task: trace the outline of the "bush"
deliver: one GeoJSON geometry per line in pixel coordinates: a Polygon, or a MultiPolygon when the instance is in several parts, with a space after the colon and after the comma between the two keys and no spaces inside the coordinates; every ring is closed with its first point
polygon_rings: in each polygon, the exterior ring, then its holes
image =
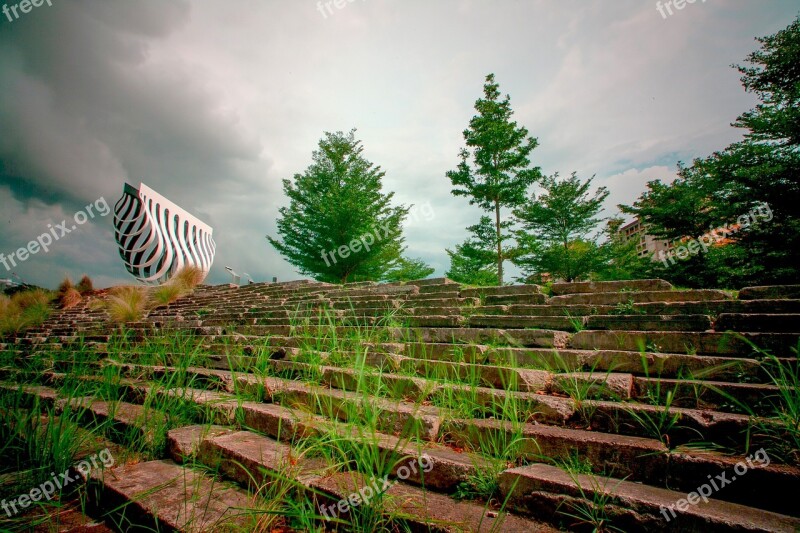
{"type": "Polygon", "coordinates": [[[91,279],[88,275],[84,275],[79,282],[75,289],[82,295],[93,292],[94,290],[93,283],[91,279]]]}
{"type": "Polygon", "coordinates": [[[123,286],[112,289],[108,299],[107,308],[112,321],[119,324],[141,320],[147,310],[147,289],[142,287],[130,286],[123,286]]]}
{"type": "Polygon", "coordinates": [[[69,309],[76,306],[82,299],[81,293],[77,289],[73,288],[69,288],[64,293],[60,295],[59,300],[60,307],[63,309],[69,309]]]}
{"type": "Polygon", "coordinates": [[[48,292],[41,289],[36,289],[15,293],[12,297],[0,296],[0,335],[11,333],[19,333],[30,327],[38,326],[49,317],[51,296],[48,292]]]}
{"type": "Polygon", "coordinates": [[[188,265],[177,271],[168,284],[175,284],[182,289],[182,291],[190,292],[204,280],[205,276],[205,272],[199,268],[195,266],[188,265]]]}

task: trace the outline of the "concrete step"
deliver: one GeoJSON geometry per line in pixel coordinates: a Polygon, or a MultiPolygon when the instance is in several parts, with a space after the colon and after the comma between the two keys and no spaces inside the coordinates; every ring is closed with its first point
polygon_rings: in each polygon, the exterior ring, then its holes
{"type": "Polygon", "coordinates": [[[796,314],[744,314],[724,313],[719,315],[715,323],[715,329],[719,331],[773,332],[781,332],[800,333],[800,313],[796,314]]]}
{"type": "Polygon", "coordinates": [[[775,286],[765,286],[747,287],[740,290],[738,296],[740,300],[775,299],[800,299],[800,285],[777,285],[775,286]]]}
{"type": "Polygon", "coordinates": [[[602,508],[597,510],[605,517],[604,524],[626,531],[682,531],[690,532],[723,531],[759,531],[792,532],[800,529],[800,520],[755,508],[707,498],[716,492],[709,482],[688,495],[678,492],[613,478],[568,472],[556,467],[537,464],[507,470],[500,474],[501,492],[512,509],[533,516],[552,518],[560,513],[570,515],[579,514],[584,501],[601,502],[602,508]],[[702,490],[705,498],[701,499],[698,492],[702,490]]]}
{"type": "Polygon", "coordinates": [[[672,353],[731,356],[752,356],[756,354],[751,343],[763,350],[767,350],[781,357],[789,355],[800,338],[800,334],[788,333],[748,333],[736,334],[715,332],[625,331],[610,331],[586,330],[574,334],[570,340],[570,347],[577,349],[621,350],[672,353]]]}
{"type": "Polygon", "coordinates": [[[245,491],[230,484],[215,479],[209,475],[174,463],[168,460],[159,460],[125,465],[102,471],[93,470],[89,493],[93,508],[107,516],[106,520],[117,525],[123,531],[149,530],[154,531],[168,530],[186,532],[238,530],[252,531],[259,519],[259,503],[245,491]],[[248,509],[255,510],[251,515],[242,511],[248,509]]]}
{"type": "Polygon", "coordinates": [[[578,304],[599,305],[628,305],[636,303],[653,302],[689,302],[731,300],[730,295],[724,291],[716,290],[689,290],[683,291],[669,290],[661,291],[623,292],[600,292],[573,294],[551,297],[547,303],[551,305],[574,305],[578,304]]]}
{"type": "Polygon", "coordinates": [[[574,294],[599,293],[605,293],[625,291],[668,291],[672,289],[672,285],[664,280],[656,279],[645,279],[643,280],[609,281],[603,282],[571,282],[553,283],[551,287],[551,295],[556,296],[574,294]]]}

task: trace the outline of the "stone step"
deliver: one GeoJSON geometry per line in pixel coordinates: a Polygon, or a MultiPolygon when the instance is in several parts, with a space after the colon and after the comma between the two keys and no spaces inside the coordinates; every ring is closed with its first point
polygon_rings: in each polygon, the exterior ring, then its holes
{"type": "Polygon", "coordinates": [[[570,341],[570,347],[577,349],[621,350],[632,351],[649,351],[665,353],[675,353],[732,356],[751,356],[757,354],[750,342],[762,350],[767,350],[779,356],[785,356],[791,353],[792,348],[796,347],[800,334],[788,333],[733,333],[712,332],[610,331],[586,330],[574,334],[570,341]]]}
{"type": "Polygon", "coordinates": [[[745,412],[745,408],[750,409],[757,415],[769,415],[773,410],[771,403],[765,400],[778,399],[780,391],[777,386],[764,384],[750,383],[732,383],[694,379],[673,379],[636,377],[634,381],[638,392],[636,396],[654,398],[663,403],[667,394],[671,394],[673,405],[684,407],[701,408],[712,408],[727,411],[732,408],[739,412],[745,412]],[[735,404],[722,409],[720,406],[731,403],[735,404]]]}
{"type": "Polygon", "coordinates": [[[740,290],[738,296],[740,300],[776,299],[800,299],[800,285],[777,285],[775,286],[765,286],[747,287],[740,290]]]}
{"type": "Polygon", "coordinates": [[[534,293],[536,294],[520,294],[498,295],[485,296],[484,303],[487,305],[508,305],[512,304],[525,305],[532,305],[543,304],[548,298],[543,294],[534,293]]]}
{"type": "Polygon", "coordinates": [[[712,325],[710,317],[703,315],[593,315],[588,317],[585,328],[597,330],[650,331],[703,331],[710,330],[712,325]]]}
{"type": "Polygon", "coordinates": [[[800,333],[800,314],[744,314],[724,313],[719,315],[715,323],[715,329],[719,331],[762,332],[781,332],[800,333]]]}
{"type": "Polygon", "coordinates": [[[741,357],[720,357],[618,350],[537,349],[533,348],[506,348],[477,345],[456,346],[445,343],[406,343],[401,351],[396,352],[408,357],[424,360],[438,360],[528,368],[548,369],[554,371],[616,371],[648,376],[677,377],[702,374],[705,379],[734,380],[744,377],[758,381],[766,378],[758,361],[741,357]]]}
{"type": "Polygon", "coordinates": [[[102,471],[93,470],[89,494],[92,506],[106,516],[106,520],[117,525],[123,531],[147,530],[154,531],[170,530],[183,532],[240,530],[253,531],[260,516],[260,503],[245,491],[201,472],[174,463],[168,460],[158,460],[120,466],[102,471]]]}
{"type": "Polygon", "coordinates": [[[543,294],[541,286],[529,284],[531,285],[521,285],[486,287],[470,288],[461,290],[462,297],[475,297],[484,298],[498,296],[525,295],[530,295],[543,294]]]}
{"type": "Polygon", "coordinates": [[[546,316],[496,315],[475,314],[469,317],[467,322],[469,326],[475,328],[484,327],[509,328],[513,329],[530,328],[552,329],[568,331],[576,331],[584,327],[586,321],[584,317],[546,316]]]}
{"type": "MultiPolygon", "coordinates": [[[[745,455],[733,456],[715,452],[680,448],[669,451],[662,442],[654,439],[535,424],[514,425],[496,420],[447,420],[441,427],[455,445],[475,450],[479,443],[499,442],[516,443],[519,460],[546,464],[570,464],[577,454],[595,474],[609,473],[615,477],[679,491],[690,492],[726,470],[732,471],[740,461],[746,461],[745,455]]],[[[800,468],[771,463],[766,464],[770,456],[757,452],[765,464],[748,472],[748,484],[731,485],[715,494],[715,498],[757,507],[793,516],[798,514],[794,494],[783,489],[800,481],[800,468]]]]}
{"type": "Polygon", "coordinates": [[[618,528],[625,531],[679,531],[694,532],[717,531],[759,531],[792,532],[800,529],[800,520],[755,508],[708,498],[716,492],[709,481],[688,495],[678,492],[613,478],[568,472],[553,466],[537,464],[505,470],[500,476],[500,490],[512,509],[536,517],[551,518],[560,514],[569,520],[569,516],[578,513],[586,500],[602,503],[602,508],[597,510],[605,517],[604,526],[618,528]],[[705,499],[698,496],[702,489],[705,499]]]}
{"type": "Polygon", "coordinates": [[[702,289],[680,291],[674,290],[631,292],[602,292],[573,294],[551,297],[547,303],[551,305],[574,305],[578,304],[601,305],[629,305],[634,303],[655,302],[698,302],[726,300],[731,300],[730,295],[723,291],[702,289]]]}
{"type": "Polygon", "coordinates": [[[558,296],[572,294],[601,293],[606,293],[626,291],[668,291],[672,289],[672,285],[664,280],[658,279],[644,279],[642,280],[608,281],[602,282],[593,281],[585,282],[569,282],[553,283],[551,287],[551,295],[558,296]]]}

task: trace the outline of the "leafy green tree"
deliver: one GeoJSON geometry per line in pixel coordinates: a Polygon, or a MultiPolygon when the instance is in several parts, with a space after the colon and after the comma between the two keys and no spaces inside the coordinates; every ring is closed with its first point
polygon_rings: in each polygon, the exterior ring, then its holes
{"type": "Polygon", "coordinates": [[[484,85],[484,96],[474,104],[478,114],[470,120],[469,128],[463,132],[467,147],[461,150],[459,156],[461,160],[456,170],[446,172],[454,187],[452,191],[455,196],[468,196],[471,204],[475,204],[487,211],[494,211],[495,218],[494,239],[495,258],[498,284],[503,284],[503,263],[508,257],[503,254],[503,227],[501,216],[501,207],[517,207],[524,202],[528,187],[541,178],[539,167],[531,167],[529,155],[538,144],[537,139],[528,136],[528,130],[511,120],[513,113],[508,95],[501,99],[499,88],[493,74],[489,74],[484,85]],[[468,163],[472,157],[472,166],[468,163]]]}
{"type": "Polygon", "coordinates": [[[527,277],[540,275],[545,272],[556,278],[562,278],[569,281],[584,277],[597,268],[600,257],[598,245],[590,235],[601,221],[597,216],[609,192],[605,187],[600,187],[590,196],[593,177],[583,183],[574,172],[570,178],[560,179],[557,173],[552,176],[543,178],[541,186],[543,191],[538,197],[534,193],[527,202],[514,210],[514,216],[521,226],[517,239],[520,245],[520,252],[515,262],[523,271],[527,277]]]}
{"type": "Polygon", "coordinates": [[[412,259],[401,257],[396,263],[394,267],[385,274],[383,280],[391,282],[417,280],[426,278],[434,273],[435,269],[427,264],[421,259],[417,258],[412,259]]]}
{"type": "Polygon", "coordinates": [[[290,200],[289,206],[280,208],[280,217],[277,223],[280,240],[267,236],[268,241],[292,264],[302,273],[321,281],[340,282],[382,279],[399,262],[403,248],[402,223],[409,210],[406,206],[392,207],[391,202],[394,193],[382,193],[382,179],[385,174],[379,166],[375,166],[362,155],[363,149],[353,130],[348,133],[326,133],[319,143],[319,149],[313,152],[313,162],[304,173],[295,175],[293,181],[283,180],[284,192],[290,200]]]}
{"type": "Polygon", "coordinates": [[[773,214],[770,221],[741,227],[724,251],[717,250],[689,261],[695,270],[692,284],[724,283],[728,286],[756,283],[798,283],[800,277],[800,124],[800,17],[785,29],[771,36],[757,39],[761,47],[746,58],[747,66],[737,66],[745,90],[757,95],[761,102],[753,109],[742,114],[733,125],[746,131],[743,139],[704,159],[695,159],[690,167],[679,165],[679,177],[670,185],[657,180],[648,183],[648,190],[631,206],[620,206],[624,212],[636,215],[649,224],[654,235],[669,240],[702,236],[708,229],[736,224],[759,204],[766,203],[773,214]]]}
{"type": "Polygon", "coordinates": [[[452,280],[466,284],[482,286],[498,285],[498,277],[495,244],[496,234],[491,219],[487,216],[483,216],[478,224],[467,228],[471,234],[464,243],[456,245],[455,250],[446,249],[451,261],[451,266],[445,275],[452,280]]]}

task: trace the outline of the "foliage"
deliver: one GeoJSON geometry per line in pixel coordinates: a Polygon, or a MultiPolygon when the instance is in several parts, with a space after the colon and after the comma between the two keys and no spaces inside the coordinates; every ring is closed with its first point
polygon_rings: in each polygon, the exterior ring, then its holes
{"type": "Polygon", "coordinates": [[[384,275],[383,281],[393,282],[402,281],[407,281],[424,279],[434,273],[435,269],[427,264],[420,258],[409,259],[401,256],[393,268],[384,275]]]}
{"type": "Polygon", "coordinates": [[[112,321],[116,323],[125,323],[139,320],[143,317],[147,310],[148,299],[147,291],[144,287],[130,286],[121,286],[113,288],[107,302],[108,311],[112,321]]]}
{"type": "Polygon", "coordinates": [[[470,196],[470,204],[475,204],[487,211],[495,211],[494,244],[498,283],[503,283],[503,261],[508,258],[503,254],[503,227],[501,221],[501,207],[518,207],[524,202],[527,189],[541,177],[539,167],[531,167],[530,154],[538,144],[537,138],[528,137],[528,130],[511,120],[513,113],[508,95],[500,99],[499,84],[495,83],[494,74],[488,74],[484,87],[484,97],[474,103],[478,114],[470,120],[469,128],[463,132],[467,147],[461,150],[459,156],[461,160],[456,170],[447,172],[447,176],[452,182],[454,196],[470,196]],[[468,162],[472,157],[472,167],[468,162]]]}
{"type": "Polygon", "coordinates": [[[679,177],[670,185],[657,180],[648,183],[648,190],[631,206],[620,206],[624,212],[637,215],[651,227],[653,235],[670,240],[703,235],[708,229],[737,224],[742,226],[726,247],[733,249],[714,258],[697,258],[676,275],[687,278],[689,269],[695,270],[693,284],[705,283],[709,280],[727,279],[729,285],[784,283],[796,283],[800,277],[800,182],[797,178],[800,168],[800,68],[800,17],[785,29],[771,36],[757,39],[762,46],[746,58],[747,66],[737,66],[745,90],[755,94],[761,101],[755,108],[740,115],[733,125],[746,130],[745,139],[705,158],[695,159],[690,166],[679,165],[679,177]],[[744,224],[742,217],[764,202],[770,207],[770,220],[755,224],[744,224]]]}
{"type": "MultiPolygon", "coordinates": [[[[496,240],[496,231],[489,216],[482,216],[479,224],[466,228],[473,234],[461,244],[456,245],[455,250],[446,250],[451,262],[450,268],[446,273],[447,277],[460,283],[483,286],[497,285],[499,283],[496,259],[496,252],[494,248],[496,240]]],[[[504,227],[508,227],[509,222],[504,222],[504,227]]]]}
{"type": "Polygon", "coordinates": [[[619,232],[625,220],[620,217],[614,217],[609,219],[604,231],[605,240],[600,248],[601,260],[594,277],[602,281],[610,281],[649,278],[658,276],[653,274],[654,264],[649,256],[640,257],[637,247],[637,239],[628,238],[619,232]]]}
{"type": "Polygon", "coordinates": [[[93,283],[91,279],[88,275],[83,275],[79,282],[74,288],[82,295],[93,292],[94,290],[93,283]]]}
{"type": "Polygon", "coordinates": [[[514,210],[514,215],[522,227],[517,236],[520,247],[520,253],[515,262],[527,276],[540,275],[545,272],[568,281],[585,277],[597,267],[600,260],[599,247],[589,235],[601,221],[597,216],[608,193],[606,187],[600,187],[590,196],[590,189],[593,178],[582,182],[574,172],[570,178],[560,179],[557,174],[542,179],[543,192],[538,197],[534,194],[526,203],[514,210]]]}
{"type": "Polygon", "coordinates": [[[392,193],[382,193],[382,182],[385,172],[371,163],[362,155],[363,149],[353,130],[347,134],[326,132],[313,156],[313,162],[303,174],[296,174],[293,181],[283,180],[283,188],[290,201],[289,206],[280,208],[280,218],[277,223],[280,239],[267,236],[268,241],[292,264],[302,273],[321,281],[343,283],[348,281],[379,280],[398,265],[403,248],[402,223],[410,208],[403,206],[391,207],[392,193]]]}
{"type": "Polygon", "coordinates": [[[50,306],[51,294],[42,289],[34,289],[15,293],[10,297],[0,294],[0,335],[5,335],[11,333],[20,333],[28,328],[37,326],[44,322],[49,316],[51,311],[50,306]]]}

